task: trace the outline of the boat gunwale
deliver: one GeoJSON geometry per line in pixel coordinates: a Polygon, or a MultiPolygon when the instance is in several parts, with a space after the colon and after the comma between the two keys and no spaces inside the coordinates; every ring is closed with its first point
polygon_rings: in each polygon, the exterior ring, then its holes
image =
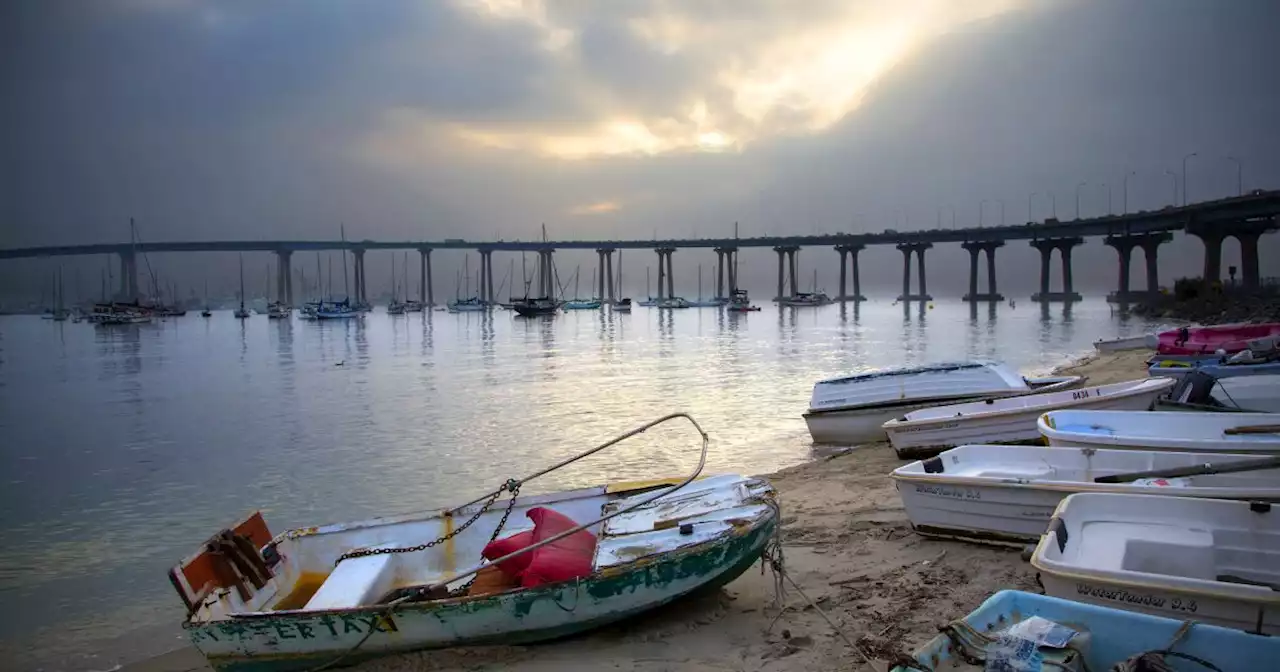
{"type": "MultiPolygon", "coordinates": [[[[1099,388],[1117,386],[1132,383],[1132,387],[1115,393],[1074,399],[1057,404],[1050,410],[1069,410],[1076,407],[1105,400],[1125,399],[1131,397],[1153,393],[1160,394],[1177,383],[1176,379],[1167,377],[1155,377],[1095,386],[1099,388]],[[1159,385],[1149,384],[1159,380],[1159,385]]],[[[1034,405],[1021,407],[963,414],[940,418],[901,419],[897,418],[885,422],[882,426],[887,432],[894,429],[923,427],[957,421],[959,419],[989,419],[1024,413],[1037,409],[1034,405]]],[[[1040,394],[1059,394],[1073,390],[1065,388],[1051,392],[1039,392],[1031,394],[1023,394],[991,399],[992,404],[1005,400],[1022,399],[1040,394]]],[[[1036,418],[1048,412],[1048,410],[1040,410],[1036,418]]],[[[977,403],[981,400],[965,403],[977,403]]]]}
{"type": "Polygon", "coordinates": [[[955,396],[902,398],[883,401],[818,409],[811,408],[801,415],[805,418],[839,412],[856,412],[866,410],[884,410],[889,408],[922,405],[929,406],[956,405],[964,403],[972,403],[989,399],[1006,399],[1038,394],[1050,394],[1084,387],[1088,380],[1087,376],[1073,375],[1034,377],[1022,377],[1023,382],[1028,385],[1027,389],[1017,389],[1013,388],[955,396]],[[1037,381],[1041,388],[1031,388],[1030,384],[1037,381]]]}
{"type": "MultiPolygon", "coordinates": [[[[1055,409],[1044,413],[1037,419],[1037,430],[1052,447],[1066,447],[1135,450],[1150,450],[1166,452],[1267,453],[1280,453],[1280,448],[1266,448],[1268,444],[1280,443],[1276,440],[1251,441],[1236,435],[1224,435],[1219,437],[1185,438],[1145,434],[1103,434],[1058,428],[1050,414],[1057,411],[1082,412],[1070,409],[1055,409]],[[1218,442],[1220,447],[1212,451],[1195,449],[1208,441],[1218,442]]],[[[1276,416],[1280,414],[1275,413],[1243,411],[1227,414],[1242,424],[1250,419],[1240,415],[1276,416]]],[[[1202,416],[1206,414],[1196,411],[1160,411],[1160,415],[1176,414],[1202,416]]],[[[1125,411],[1097,410],[1084,412],[1109,413],[1152,413],[1139,411],[1125,411]]],[[[1203,423],[1207,418],[1197,418],[1203,423]]],[[[1264,421],[1272,418],[1258,418],[1264,421]]]]}
{"type": "MultiPolygon", "coordinates": [[[[1042,557],[1049,550],[1050,534],[1054,527],[1054,521],[1065,527],[1067,523],[1063,516],[1063,510],[1069,503],[1070,497],[1063,499],[1057,506],[1030,559],[1030,563],[1037,571],[1048,574],[1056,578],[1067,578],[1079,581],[1088,581],[1127,588],[1138,587],[1172,593],[1188,594],[1230,601],[1242,601],[1263,605],[1280,606],[1280,592],[1269,590],[1263,591],[1262,587],[1170,575],[1164,575],[1132,570],[1123,570],[1135,575],[1134,579],[1120,579],[1088,571],[1077,571],[1079,565],[1069,565],[1065,568],[1042,564],[1047,562],[1062,566],[1067,563],[1042,557]],[[1195,584],[1188,586],[1161,584],[1147,577],[1166,576],[1195,584]],[[1214,590],[1220,586],[1233,586],[1233,590],[1250,591],[1237,593],[1214,590]]],[[[1246,503],[1238,500],[1215,500],[1239,504],[1246,503]]],[[[1091,493],[1095,494],[1120,494],[1116,493],[1091,493]]],[[[1054,537],[1056,543],[1057,536],[1055,532],[1054,537]]]]}
{"type": "MultiPolygon", "coordinates": [[[[942,478],[937,474],[898,473],[900,469],[906,469],[910,464],[894,470],[890,475],[891,480],[912,483],[925,483],[941,485],[961,485],[997,488],[1045,490],[1056,491],[1143,495],[1153,495],[1179,497],[1196,497],[1208,499],[1223,499],[1235,501],[1255,501],[1280,502],[1280,487],[1276,487],[1271,495],[1233,497],[1222,494],[1211,494],[1202,492],[1208,490],[1221,491],[1230,489],[1222,487],[1208,488],[1190,486],[1174,489],[1160,486],[1138,486],[1127,483],[1099,483],[1084,481],[1032,481],[1028,482],[1006,481],[987,481],[975,476],[953,476],[949,478],[942,478]],[[1118,488],[1145,488],[1156,490],[1156,492],[1118,490],[1118,488]],[[1070,487],[1077,483],[1081,487],[1070,487]]],[[[1250,457],[1242,454],[1204,453],[1196,456],[1210,457],[1250,457]]],[[[1280,471],[1280,467],[1276,469],[1267,471],[1280,471]]]]}
{"type": "MultiPolygon", "coordinates": [[[[558,589],[573,583],[583,584],[617,577],[644,569],[657,563],[678,561],[686,556],[702,553],[712,546],[729,544],[733,539],[751,535],[760,529],[777,523],[778,511],[777,507],[770,507],[767,512],[743,524],[732,524],[727,530],[707,540],[667,551],[660,551],[636,558],[623,563],[593,570],[591,574],[573,579],[543,584],[532,588],[517,588],[483,595],[454,597],[417,602],[406,602],[394,605],[380,604],[320,609],[301,609],[232,613],[218,619],[195,620],[195,614],[182,622],[183,629],[198,629],[235,621],[268,620],[275,618],[321,617],[327,615],[375,614],[393,616],[402,612],[429,612],[448,607],[456,607],[515,594],[533,595],[558,589]]],[[[760,499],[773,501],[776,495],[772,490],[760,499]]]]}

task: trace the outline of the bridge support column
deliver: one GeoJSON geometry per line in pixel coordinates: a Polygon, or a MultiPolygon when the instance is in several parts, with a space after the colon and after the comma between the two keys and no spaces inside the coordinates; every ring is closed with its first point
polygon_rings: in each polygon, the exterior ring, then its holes
{"type": "Polygon", "coordinates": [[[354,303],[363,305],[365,303],[364,296],[365,292],[364,285],[364,262],[365,250],[357,248],[352,250],[353,258],[353,275],[354,297],[350,297],[354,303]]]}
{"type": "Polygon", "coordinates": [[[1103,243],[1116,250],[1119,256],[1119,276],[1118,289],[1107,297],[1108,302],[1124,304],[1147,299],[1157,294],[1159,290],[1157,249],[1159,245],[1172,239],[1171,233],[1153,233],[1147,234],[1116,236],[1108,236],[1103,243]],[[1147,287],[1145,291],[1130,291],[1130,272],[1133,249],[1139,247],[1143,249],[1145,257],[1147,287]]]}
{"type": "Polygon", "coordinates": [[[725,262],[727,249],[721,248],[715,248],[715,252],[717,256],[716,291],[715,298],[721,300],[725,298],[725,279],[726,273],[725,262]]]}
{"type": "Polygon", "coordinates": [[[859,252],[866,247],[860,244],[854,245],[840,245],[835,248],[840,255],[840,262],[841,268],[840,272],[839,301],[861,301],[865,300],[860,291],[859,262],[859,252]],[[853,286],[853,295],[849,295],[846,290],[846,280],[848,267],[846,261],[847,256],[852,256],[853,286]]]}
{"type": "Polygon", "coordinates": [[[1234,234],[1240,243],[1242,280],[1244,288],[1251,290],[1258,290],[1261,284],[1258,251],[1258,243],[1260,234],[1256,232],[1234,234]]]}
{"type": "Polygon", "coordinates": [[[676,250],[675,248],[666,248],[665,253],[667,268],[666,278],[667,284],[667,298],[675,298],[674,289],[674,280],[673,255],[676,250]]]}
{"type": "Polygon", "coordinates": [[[120,276],[119,299],[128,302],[136,302],[139,298],[137,275],[136,255],[132,251],[120,253],[120,276]]]}
{"type": "Polygon", "coordinates": [[[603,268],[607,278],[607,294],[606,299],[611,305],[616,302],[613,270],[612,265],[612,259],[613,249],[608,249],[605,253],[605,264],[603,268]]]}
{"type": "Polygon", "coordinates": [[[777,267],[777,288],[774,300],[778,301],[784,298],[784,271],[785,247],[773,247],[778,258],[777,267]]]}
{"type": "Polygon", "coordinates": [[[659,248],[655,250],[658,256],[657,291],[656,300],[661,301],[664,297],[664,284],[666,277],[666,271],[665,248],[659,248]]]}
{"type": "Polygon", "coordinates": [[[426,307],[430,307],[434,305],[432,295],[433,293],[430,254],[431,254],[431,248],[419,248],[420,258],[420,266],[419,301],[423,302],[426,307]]]}
{"type": "Polygon", "coordinates": [[[277,301],[291,307],[293,306],[291,261],[292,251],[288,250],[281,250],[277,252],[277,301]]]}
{"type": "Polygon", "coordinates": [[[495,301],[495,287],[493,281],[492,250],[479,250],[481,262],[481,280],[480,284],[481,290],[480,295],[481,301],[487,304],[493,304],[495,301]]]}
{"type": "Polygon", "coordinates": [[[1040,239],[1029,241],[1030,245],[1041,252],[1040,290],[1032,296],[1032,300],[1044,303],[1051,302],[1073,302],[1083,300],[1080,295],[1074,292],[1072,270],[1072,249],[1076,246],[1083,244],[1083,238],[1058,238],[1040,239]],[[1062,266],[1062,289],[1058,292],[1052,292],[1050,288],[1050,267],[1052,259],[1052,252],[1056,249],[1060,251],[1062,266]]]}
{"type": "Polygon", "coordinates": [[[996,249],[1004,245],[1004,241],[978,241],[962,243],[962,248],[970,253],[969,293],[965,295],[964,300],[970,302],[995,302],[1003,300],[1003,296],[998,293],[996,278],[994,256],[996,249]],[[987,264],[987,292],[983,294],[978,293],[979,254],[985,252],[987,264]]]}
{"type": "Polygon", "coordinates": [[[1206,282],[1213,283],[1221,281],[1221,250],[1223,241],[1226,236],[1216,232],[1203,232],[1195,234],[1204,243],[1205,255],[1203,278],[1206,282]]]}
{"type": "Polygon", "coordinates": [[[928,294],[926,280],[925,250],[932,248],[932,243],[904,243],[897,245],[897,249],[904,253],[903,292],[897,299],[904,302],[915,301],[931,301],[932,297],[928,294]],[[910,293],[911,257],[914,254],[918,256],[919,266],[918,275],[919,293],[914,295],[910,293]]]}
{"type": "Polygon", "coordinates": [[[794,297],[798,292],[797,263],[796,257],[799,250],[798,247],[792,246],[787,249],[788,265],[788,276],[790,287],[790,296],[794,297]]]}
{"type": "Polygon", "coordinates": [[[737,278],[737,258],[738,250],[736,247],[726,249],[726,262],[728,266],[728,277],[729,295],[738,289],[737,278]]]}

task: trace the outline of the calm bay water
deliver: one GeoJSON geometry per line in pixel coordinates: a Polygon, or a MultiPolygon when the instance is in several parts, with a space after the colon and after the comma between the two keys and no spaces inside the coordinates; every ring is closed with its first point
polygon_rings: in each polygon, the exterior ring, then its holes
{"type": "MultiPolygon", "coordinates": [[[[1150,325],[1114,315],[1099,298],[1072,306],[971,307],[957,302],[939,302],[934,309],[904,308],[883,300],[842,308],[778,309],[737,316],[710,309],[663,312],[637,307],[631,316],[584,310],[545,320],[523,320],[506,311],[484,314],[425,313],[392,318],[379,311],[358,322],[237,321],[226,311],[205,320],[195,313],[140,327],[99,328],[22,316],[0,317],[0,663],[6,669],[102,669],[179,647],[181,606],[164,573],[217,529],[260,507],[273,530],[457,504],[670,411],[690,411],[712,437],[707,472],[763,473],[808,459],[813,453],[801,415],[815,379],[882,366],[975,358],[1002,359],[1028,372],[1042,372],[1089,348],[1096,338],[1141,333],[1150,325]]],[[[525,487],[528,493],[628,478],[685,473],[696,461],[697,436],[685,426],[673,423],[525,487]]]]}

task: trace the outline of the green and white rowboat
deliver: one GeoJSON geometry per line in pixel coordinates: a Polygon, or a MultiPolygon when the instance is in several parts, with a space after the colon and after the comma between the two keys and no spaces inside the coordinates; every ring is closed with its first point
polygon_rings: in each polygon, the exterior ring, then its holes
{"type": "MultiPolygon", "coordinates": [[[[481,499],[455,509],[292,530],[272,537],[259,513],[210,539],[203,548],[169,573],[190,612],[183,625],[195,645],[215,669],[239,672],[307,670],[321,666],[344,665],[395,652],[491,643],[518,644],[558,638],[612,623],[700,590],[721,587],[759,560],[779,521],[774,489],[764,480],[734,474],[697,479],[705,460],[707,437],[702,431],[702,458],[693,474],[682,480],[608,485],[515,499],[507,518],[507,502],[493,500],[527,481],[679,416],[698,424],[682,413],[656,420],[522,481],[512,481],[481,499]],[[579,579],[471,597],[461,589],[482,566],[481,552],[505,517],[499,538],[533,529],[525,511],[538,506],[550,508],[584,524],[543,542],[550,543],[581,528],[597,536],[592,573],[579,579]],[[366,549],[408,548],[445,538],[430,548],[337,560],[346,553],[366,549]]],[[[534,545],[500,560],[535,549],[534,545]]]]}

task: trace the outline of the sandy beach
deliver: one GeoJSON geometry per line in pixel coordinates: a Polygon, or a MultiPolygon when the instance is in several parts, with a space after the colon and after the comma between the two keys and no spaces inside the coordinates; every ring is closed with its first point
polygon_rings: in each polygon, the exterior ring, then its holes
{"type": "MultiPolygon", "coordinates": [[[[922,538],[912,531],[888,472],[903,464],[886,443],[863,446],[771,474],[782,503],[786,571],[844,634],[838,634],[800,594],[788,586],[782,615],[776,609],[773,576],[753,568],[718,593],[685,600],[637,618],[580,637],[533,646],[469,648],[422,652],[384,658],[351,669],[371,672],[498,669],[537,672],[566,669],[699,670],[776,670],[787,672],[840,669],[885,669],[886,661],[915,649],[936,634],[938,625],[966,614],[992,593],[1005,588],[1036,590],[1034,573],[1017,550],[922,538]]],[[[1145,377],[1146,351],[1130,351],[1089,357],[1058,371],[1083,375],[1099,384],[1145,377]]],[[[183,672],[209,669],[196,651],[188,648],[123,668],[128,672],[183,672]]]]}

